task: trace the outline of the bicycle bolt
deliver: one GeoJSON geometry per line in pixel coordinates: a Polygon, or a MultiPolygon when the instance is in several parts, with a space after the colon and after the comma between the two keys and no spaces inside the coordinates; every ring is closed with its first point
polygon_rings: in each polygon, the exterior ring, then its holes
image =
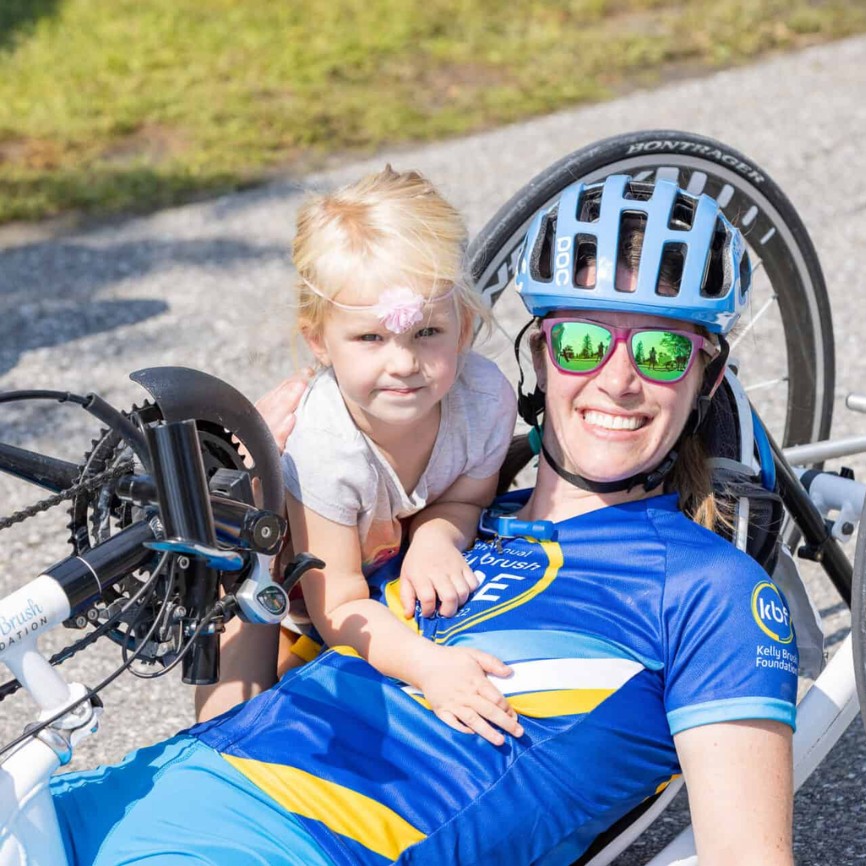
{"type": "Polygon", "coordinates": [[[92,622],[96,621],[98,618],[98,612],[95,607],[88,610],[86,615],[88,620],[92,622]]]}
{"type": "Polygon", "coordinates": [[[75,618],[75,626],[78,628],[83,628],[87,625],[87,621],[86,616],[80,615],[75,618]]]}
{"type": "Polygon", "coordinates": [[[270,526],[263,526],[260,530],[260,534],[263,539],[269,539],[273,534],[272,530],[270,526]]]}
{"type": "Polygon", "coordinates": [[[190,566],[190,559],[184,556],[178,557],[178,565],[180,569],[187,570],[190,566]]]}
{"type": "Polygon", "coordinates": [[[846,522],[842,524],[841,530],[842,534],[846,535],[851,535],[854,531],[854,526],[851,522],[846,522]]]}

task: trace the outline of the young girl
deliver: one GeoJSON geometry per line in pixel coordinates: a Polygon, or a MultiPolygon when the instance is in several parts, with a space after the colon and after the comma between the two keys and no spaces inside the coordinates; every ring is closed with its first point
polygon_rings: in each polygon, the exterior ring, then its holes
{"type": "Polygon", "coordinates": [[[306,610],[317,634],[297,640],[292,651],[302,658],[315,656],[320,644],[351,647],[382,672],[417,687],[436,714],[457,730],[474,730],[497,744],[505,740],[490,724],[516,734],[520,729],[513,711],[485,674],[507,676],[511,671],[498,660],[477,650],[437,646],[417,635],[412,618],[418,601],[424,615],[453,616],[478,582],[460,552],[473,542],[480,510],[494,497],[497,476],[512,434],[517,406],[511,386],[493,363],[468,350],[476,317],[485,314],[461,271],[467,231],[457,213],[418,172],[396,173],[389,167],[350,186],[308,202],[300,212],[293,254],[299,278],[299,329],[321,367],[301,405],[282,460],[294,550],[310,550],[326,561],[326,568],[309,572],[301,581],[306,610]],[[365,575],[399,553],[408,541],[399,581],[383,588],[385,606],[372,597],[365,575]]]}

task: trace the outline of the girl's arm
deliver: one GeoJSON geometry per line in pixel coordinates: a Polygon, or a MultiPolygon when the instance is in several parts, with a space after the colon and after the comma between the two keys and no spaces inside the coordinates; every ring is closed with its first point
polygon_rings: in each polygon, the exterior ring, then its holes
{"type": "Polygon", "coordinates": [[[356,527],[337,524],[308,509],[289,496],[289,517],[295,549],[312,551],[326,561],[326,570],[312,569],[303,576],[302,583],[307,611],[318,632],[329,646],[350,646],[383,674],[414,686],[422,691],[439,718],[458,730],[476,732],[498,746],[505,740],[493,725],[519,737],[523,734],[515,713],[502,695],[485,676],[488,672],[503,678],[511,673],[508,667],[490,655],[476,650],[438,646],[422,637],[406,623],[401,621],[384,605],[371,599],[362,571],[360,546],[356,527]]]}
{"type": "Polygon", "coordinates": [[[703,866],[793,866],[792,837],[793,772],[792,759],[792,730],[785,724],[768,720],[750,720],[712,724],[691,728],[677,734],[674,739],[687,786],[699,862],[703,866]]]}
{"type": "Polygon", "coordinates": [[[245,623],[236,617],[228,622],[220,640],[220,681],[213,685],[198,686],[195,691],[196,721],[202,722],[221,714],[243,701],[247,700],[264,691],[276,682],[277,649],[279,626],[245,623]]]}
{"type": "Polygon", "coordinates": [[[422,615],[431,616],[435,611],[438,597],[440,615],[452,617],[479,583],[461,553],[475,541],[480,512],[493,500],[496,490],[498,474],[482,479],[461,476],[434,502],[415,517],[410,528],[410,546],[404,559],[400,582],[400,598],[407,618],[414,614],[416,600],[420,602],[422,615]]]}

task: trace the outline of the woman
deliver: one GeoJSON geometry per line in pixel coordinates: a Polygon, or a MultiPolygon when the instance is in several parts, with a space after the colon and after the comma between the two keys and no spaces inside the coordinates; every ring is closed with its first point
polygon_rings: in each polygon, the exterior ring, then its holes
{"type": "MultiPolygon", "coordinates": [[[[482,584],[455,617],[410,620],[419,634],[444,646],[476,648],[504,659],[514,674],[494,682],[519,714],[524,732],[499,746],[444,726],[410,688],[383,678],[353,653],[333,649],[249,701],[163,744],[135,753],[121,767],[56,780],[56,800],[74,863],[473,864],[569,864],[606,828],[681,771],[686,775],[701,865],[791,866],[791,743],[796,685],[794,638],[772,616],[787,620],[784,600],[753,561],[683,514],[680,507],[706,521],[717,519],[696,432],[725,363],[725,337],[748,297],[749,268],[741,237],[706,195],[695,199],[664,180],[653,186],[619,178],[567,190],[555,211],[539,215],[530,229],[517,280],[525,302],[541,325],[530,338],[539,389],[520,400],[523,413],[535,423],[543,402],[542,453],[535,490],[506,496],[481,519],[482,537],[466,555],[482,584]],[[755,664],[785,649],[788,664],[755,664]]],[[[237,633],[228,664],[236,684],[211,693],[209,709],[270,684],[275,666],[274,637],[237,633]]],[[[379,575],[380,598],[399,612],[394,568],[379,575]]]]}

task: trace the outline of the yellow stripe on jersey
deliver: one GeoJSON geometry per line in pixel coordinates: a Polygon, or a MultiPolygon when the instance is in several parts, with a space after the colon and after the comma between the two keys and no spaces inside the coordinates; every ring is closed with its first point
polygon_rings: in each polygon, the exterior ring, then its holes
{"type": "Polygon", "coordinates": [[[616,689],[567,689],[561,690],[517,694],[506,698],[517,713],[532,718],[549,718],[568,715],[577,715],[591,712],[611,695],[615,693],[616,689]]]}
{"type": "Polygon", "coordinates": [[[223,758],[284,808],[293,813],[320,822],[336,833],[352,839],[361,845],[389,860],[396,860],[406,848],[425,839],[426,835],[388,807],[373,799],[344,786],[324,780],[297,768],[221,754],[223,758]]]}
{"type": "Polygon", "coordinates": [[[301,634],[295,641],[291,648],[291,652],[306,662],[309,662],[316,658],[322,651],[322,645],[318,643],[306,635],[301,634]]]}
{"type": "Polygon", "coordinates": [[[446,641],[456,634],[472,627],[479,623],[511,610],[524,604],[547,589],[556,577],[563,563],[563,553],[559,544],[551,541],[538,542],[544,551],[548,559],[548,565],[542,578],[532,587],[509,601],[494,606],[461,622],[450,629],[446,629],[438,633],[435,639],[438,644],[446,641]]]}
{"type": "Polygon", "coordinates": [[[420,633],[420,628],[414,617],[407,619],[404,615],[402,602],[399,597],[399,578],[386,583],[384,590],[384,596],[387,607],[397,618],[416,633],[420,633]]]}
{"type": "Polygon", "coordinates": [[[355,649],[347,645],[339,645],[329,649],[336,653],[348,657],[362,658],[359,652],[355,649]]]}
{"type": "MultiPolygon", "coordinates": [[[[569,715],[578,715],[591,712],[616,690],[599,689],[569,689],[563,690],[525,693],[507,696],[508,703],[521,715],[532,718],[550,718],[569,715]]],[[[408,692],[411,697],[423,706],[432,710],[431,704],[420,694],[408,692]]]]}
{"type": "Polygon", "coordinates": [[[667,780],[659,784],[654,793],[657,795],[663,791],[675,780],[679,778],[681,774],[674,774],[667,780]]]}

